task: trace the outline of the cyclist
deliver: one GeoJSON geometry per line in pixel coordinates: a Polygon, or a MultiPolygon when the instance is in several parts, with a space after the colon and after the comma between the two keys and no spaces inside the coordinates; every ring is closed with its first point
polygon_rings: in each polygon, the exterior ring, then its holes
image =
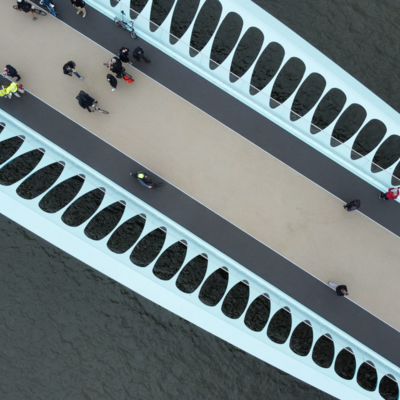
{"type": "Polygon", "coordinates": [[[144,56],[144,51],[142,47],[140,46],[138,46],[133,52],[133,54],[132,54],[135,59],[140,62],[140,61],[143,57],[143,60],[147,63],[151,62],[150,61],[149,59],[144,56]]]}
{"type": "Polygon", "coordinates": [[[24,0],[17,0],[17,9],[20,10],[24,11],[26,13],[30,13],[33,21],[36,21],[38,19],[33,15],[33,11],[31,11],[35,8],[30,3],[24,0]]]}
{"type": "Polygon", "coordinates": [[[20,96],[17,92],[19,88],[18,89],[18,84],[14,82],[10,82],[7,86],[2,85],[2,90],[0,90],[0,97],[7,97],[11,99],[11,98],[13,94],[17,97],[21,97],[20,96]]]}
{"type": "Polygon", "coordinates": [[[79,95],[77,97],[79,104],[82,108],[87,109],[88,112],[92,112],[93,111],[89,108],[98,102],[97,101],[91,97],[86,93],[84,91],[80,91],[79,95]]]}

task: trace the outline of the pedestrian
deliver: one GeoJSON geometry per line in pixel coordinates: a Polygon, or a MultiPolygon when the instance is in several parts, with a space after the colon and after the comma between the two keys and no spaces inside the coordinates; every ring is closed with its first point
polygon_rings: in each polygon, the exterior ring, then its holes
{"type": "Polygon", "coordinates": [[[84,19],[86,16],[85,1],[81,0],[71,0],[71,4],[78,10],[77,13],[78,16],[82,11],[83,17],[84,19]]]}
{"type": "Polygon", "coordinates": [[[20,10],[24,11],[26,13],[30,13],[33,21],[36,21],[38,19],[33,15],[33,11],[32,11],[34,8],[30,2],[23,0],[17,0],[17,9],[20,10]]]}
{"type": "Polygon", "coordinates": [[[5,71],[4,74],[12,78],[16,77],[17,78],[16,81],[18,82],[21,78],[21,77],[18,73],[16,69],[10,65],[6,65],[6,67],[2,69],[5,71]]]}
{"type": "Polygon", "coordinates": [[[348,203],[343,206],[347,211],[352,211],[356,210],[360,207],[361,203],[359,199],[356,199],[348,203]]]}
{"type": "Polygon", "coordinates": [[[110,84],[112,88],[111,91],[115,91],[117,86],[118,81],[117,80],[112,74],[107,74],[107,80],[110,84]]]}
{"type": "Polygon", "coordinates": [[[347,297],[349,294],[349,292],[347,290],[347,286],[345,285],[339,285],[332,282],[328,282],[329,286],[330,286],[335,289],[338,296],[343,296],[347,297]]]}
{"type": "Polygon", "coordinates": [[[123,73],[125,70],[119,57],[115,56],[109,61],[107,68],[116,74],[117,78],[121,78],[123,77],[123,73]]]}
{"type": "Polygon", "coordinates": [[[149,59],[144,56],[144,51],[141,46],[138,46],[133,52],[133,57],[139,61],[140,63],[141,57],[147,63],[151,62],[150,61],[149,59]]]}
{"type": "Polygon", "coordinates": [[[394,200],[398,198],[400,191],[398,187],[396,188],[391,188],[385,193],[381,192],[379,196],[379,198],[386,201],[387,200],[392,199],[394,200]]]}
{"type": "Polygon", "coordinates": [[[130,175],[135,177],[142,185],[150,189],[156,190],[161,188],[163,186],[163,182],[155,183],[149,178],[147,174],[142,171],[138,171],[137,173],[130,173],[130,175]]]}
{"type": "Polygon", "coordinates": [[[63,73],[67,75],[72,76],[73,73],[75,75],[81,80],[85,79],[75,70],[76,65],[74,61],[70,61],[63,65],[63,73]]]}
{"type": "Polygon", "coordinates": [[[132,64],[129,59],[129,49],[125,47],[122,47],[119,51],[118,55],[120,60],[125,63],[128,63],[132,65],[132,64]]]}

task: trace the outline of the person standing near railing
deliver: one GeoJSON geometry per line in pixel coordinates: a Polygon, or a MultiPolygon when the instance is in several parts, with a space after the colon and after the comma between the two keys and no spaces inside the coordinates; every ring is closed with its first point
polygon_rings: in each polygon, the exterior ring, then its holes
{"type": "Polygon", "coordinates": [[[379,198],[386,201],[391,199],[393,200],[397,199],[400,193],[400,191],[398,187],[396,188],[390,188],[386,193],[382,192],[380,193],[379,198]]]}
{"type": "Polygon", "coordinates": [[[71,4],[78,10],[77,13],[78,16],[82,11],[83,17],[84,19],[86,16],[85,2],[82,0],[71,0],[71,4]]]}

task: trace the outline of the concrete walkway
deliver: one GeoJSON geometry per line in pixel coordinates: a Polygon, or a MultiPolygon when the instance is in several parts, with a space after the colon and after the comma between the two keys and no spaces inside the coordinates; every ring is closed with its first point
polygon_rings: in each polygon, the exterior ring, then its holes
{"type": "MultiPolygon", "coordinates": [[[[394,327],[400,330],[400,318],[394,305],[397,301],[397,283],[400,279],[400,271],[396,264],[400,255],[399,238],[358,212],[348,213],[342,209],[343,202],[211,117],[146,76],[131,67],[126,68],[134,75],[135,81],[131,86],[119,79],[118,89],[114,93],[106,80],[107,69],[101,64],[110,58],[110,53],[68,26],[49,16],[40,18],[34,23],[27,14],[13,10],[11,1],[2,1],[0,5],[1,32],[7,43],[1,55],[0,65],[11,64],[17,68],[27,89],[42,100],[159,175],[243,230],[324,282],[330,280],[348,285],[351,299],[394,327]],[[99,106],[109,111],[110,115],[90,114],[79,107],[75,97],[81,88],[99,100],[99,106]],[[77,63],[77,70],[86,78],[82,81],[62,74],[62,65],[72,59],[77,63]]],[[[160,68],[150,63],[148,68],[160,68]]]]}

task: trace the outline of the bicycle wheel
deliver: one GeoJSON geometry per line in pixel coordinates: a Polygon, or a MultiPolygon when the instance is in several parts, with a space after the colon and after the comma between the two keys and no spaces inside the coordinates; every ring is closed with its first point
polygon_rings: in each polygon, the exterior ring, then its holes
{"type": "Polygon", "coordinates": [[[34,8],[33,7],[32,12],[39,15],[46,16],[47,14],[47,13],[41,10],[34,8]]]}
{"type": "Polygon", "coordinates": [[[115,16],[114,22],[116,26],[121,27],[121,21],[116,17],[115,16]]]}
{"type": "Polygon", "coordinates": [[[132,30],[131,32],[131,36],[134,40],[135,38],[136,40],[137,36],[134,30],[132,30]]]}
{"type": "Polygon", "coordinates": [[[109,112],[105,110],[101,109],[97,107],[95,108],[96,110],[97,111],[104,114],[109,114],[109,112]]]}

